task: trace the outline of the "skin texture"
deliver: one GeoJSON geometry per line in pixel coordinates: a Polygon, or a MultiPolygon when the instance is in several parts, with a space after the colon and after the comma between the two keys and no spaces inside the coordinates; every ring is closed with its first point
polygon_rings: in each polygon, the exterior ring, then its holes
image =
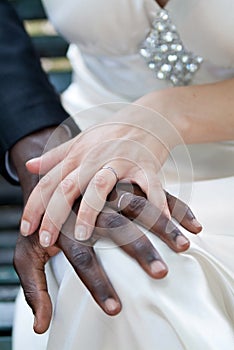
{"type": "Polygon", "coordinates": [[[234,87],[234,80],[230,79],[219,83],[196,86],[181,87],[150,93],[114,115],[111,123],[105,123],[91,128],[82,133],[72,140],[52,151],[27,163],[27,168],[33,173],[39,173],[45,175],[43,180],[34,190],[24,211],[22,223],[21,232],[26,235],[32,234],[40,223],[39,233],[41,244],[46,246],[53,245],[57,238],[60,230],[68,215],[75,199],[82,194],[83,198],[81,202],[74,231],[75,237],[80,240],[88,240],[92,234],[98,214],[103,209],[107,197],[116,182],[116,173],[119,180],[126,181],[137,184],[146,195],[148,200],[161,212],[170,219],[170,214],[165,194],[157,175],[172,149],[179,144],[200,143],[230,140],[234,138],[234,105],[232,94],[234,87]],[[219,117],[222,110],[222,118],[219,117]],[[60,207],[56,207],[59,201],[60,207]]]}
{"type": "MultiPolygon", "coordinates": [[[[53,246],[45,248],[41,247],[37,230],[33,235],[26,237],[19,235],[15,251],[14,264],[22,285],[26,299],[35,316],[34,327],[35,332],[42,333],[48,329],[51,320],[52,306],[48,292],[44,267],[50,258],[62,250],[76,272],[78,276],[88,289],[100,307],[109,315],[115,315],[121,311],[121,302],[110,281],[97,258],[93,249],[93,244],[103,236],[107,236],[115,242],[128,254],[137,261],[144,270],[153,278],[162,278],[167,274],[168,270],[166,265],[162,260],[159,254],[149,241],[136,226],[133,220],[137,217],[137,222],[148,228],[162,239],[176,252],[185,251],[189,246],[189,242],[181,233],[175,224],[163,216],[153,225],[148,220],[149,215],[156,209],[146,199],[144,194],[139,187],[123,184],[110,193],[108,204],[98,217],[94,234],[88,244],[82,244],[67,234],[61,233],[53,246]],[[126,194],[121,201],[121,208],[116,208],[122,193],[126,194]],[[121,213],[116,212],[116,209],[121,209],[121,213]],[[184,237],[182,241],[177,237],[184,237]],[[125,235],[119,235],[124,231],[125,235]]],[[[49,128],[23,138],[12,148],[10,156],[18,174],[23,191],[25,203],[31,192],[38,182],[38,176],[29,174],[24,163],[33,156],[38,156],[42,152],[47,141],[55,129],[49,128]]],[[[183,203],[166,193],[169,209],[174,217],[186,228],[193,233],[198,233],[201,229],[189,208],[183,203]]],[[[58,128],[52,147],[69,139],[66,129],[58,128]]],[[[70,215],[63,228],[63,232],[72,232],[75,222],[74,215],[70,215]]],[[[78,199],[73,207],[73,211],[76,213],[80,204],[78,199]]]]}

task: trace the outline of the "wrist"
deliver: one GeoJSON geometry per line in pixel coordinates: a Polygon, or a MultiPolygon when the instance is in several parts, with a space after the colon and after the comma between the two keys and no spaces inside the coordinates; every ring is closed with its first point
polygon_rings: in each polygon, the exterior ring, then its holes
{"type": "Polygon", "coordinates": [[[158,91],[153,92],[146,95],[142,98],[137,101],[140,104],[155,111],[155,117],[153,121],[155,133],[158,133],[162,137],[164,142],[170,151],[177,146],[185,142],[187,134],[190,127],[189,122],[190,118],[188,118],[188,104],[186,96],[186,88],[182,87],[177,88],[172,88],[164,90],[158,91]]]}
{"type": "Polygon", "coordinates": [[[10,160],[18,176],[20,184],[22,188],[25,201],[38,181],[38,176],[33,174],[29,173],[25,165],[26,162],[30,159],[41,155],[45,151],[57,146],[62,143],[68,141],[71,137],[69,130],[61,126],[58,127],[50,127],[31,134],[25,137],[16,143],[9,152],[10,160]]]}

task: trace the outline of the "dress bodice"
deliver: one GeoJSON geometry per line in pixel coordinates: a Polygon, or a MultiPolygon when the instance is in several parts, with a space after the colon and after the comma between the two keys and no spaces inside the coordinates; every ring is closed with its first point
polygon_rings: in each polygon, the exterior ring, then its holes
{"type": "MultiPolygon", "coordinates": [[[[56,28],[66,37],[68,41],[76,45],[82,54],[83,60],[88,68],[102,83],[109,90],[128,98],[135,98],[149,91],[166,87],[165,82],[158,81],[149,70],[139,53],[139,48],[150,29],[154,17],[160,7],[155,0],[65,0],[44,0],[45,7],[56,28]],[[137,81],[141,81],[141,90],[137,85],[137,81]]],[[[234,75],[234,45],[232,45],[234,38],[234,2],[230,0],[211,0],[207,1],[197,0],[169,0],[165,7],[168,11],[173,22],[176,26],[183,42],[187,49],[204,58],[202,68],[196,76],[194,83],[204,83],[229,77],[234,75]]]]}
{"type": "MultiPolygon", "coordinates": [[[[154,16],[160,7],[155,0],[75,0],[58,1],[54,0],[44,0],[45,6],[53,22],[58,29],[69,41],[78,45],[82,52],[102,56],[119,56],[137,54],[140,43],[142,42],[149,30],[154,16]]],[[[182,40],[189,50],[196,52],[213,63],[227,67],[234,67],[234,46],[230,44],[233,42],[234,34],[234,4],[232,0],[211,0],[207,1],[197,0],[170,0],[165,7],[169,12],[180,33],[182,40]]]]}
{"type": "MultiPolygon", "coordinates": [[[[157,79],[153,71],[149,69],[145,61],[139,52],[141,45],[151,29],[153,20],[161,8],[155,0],[43,0],[49,17],[56,28],[71,44],[68,54],[73,68],[73,82],[69,88],[63,95],[63,102],[66,109],[73,115],[92,106],[103,105],[101,110],[88,118],[77,115],[76,120],[82,130],[93,124],[103,122],[110,118],[116,107],[112,102],[131,102],[151,91],[167,88],[172,86],[169,81],[157,79]]],[[[234,0],[169,0],[165,7],[178,31],[182,42],[186,49],[203,58],[203,62],[190,84],[202,84],[234,77],[234,0]]],[[[230,175],[234,172],[232,161],[234,151],[233,142],[213,144],[204,148],[203,145],[189,146],[190,155],[196,170],[196,179],[230,175]]],[[[186,164],[183,169],[188,169],[186,164]]],[[[178,154],[178,159],[182,157],[178,154]]]]}

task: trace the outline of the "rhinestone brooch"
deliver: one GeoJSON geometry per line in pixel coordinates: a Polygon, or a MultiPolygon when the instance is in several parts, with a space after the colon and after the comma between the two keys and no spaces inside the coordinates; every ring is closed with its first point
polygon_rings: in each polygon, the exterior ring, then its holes
{"type": "Polygon", "coordinates": [[[161,80],[168,80],[175,86],[188,85],[199,68],[203,60],[203,58],[194,54],[194,53],[187,51],[181,40],[175,25],[172,23],[167,10],[161,10],[157,13],[152,25],[152,29],[140,48],[140,53],[146,61],[147,64],[150,69],[155,72],[157,78],[161,80]]]}

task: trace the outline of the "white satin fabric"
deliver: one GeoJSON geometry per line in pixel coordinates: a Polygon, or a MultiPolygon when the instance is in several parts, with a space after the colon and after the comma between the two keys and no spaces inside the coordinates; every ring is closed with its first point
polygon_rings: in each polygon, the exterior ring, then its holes
{"type": "MultiPolygon", "coordinates": [[[[14,350],[32,349],[37,350],[120,350],[221,350],[229,350],[233,348],[234,340],[234,300],[233,296],[234,236],[234,219],[233,215],[234,199],[234,151],[233,142],[190,147],[190,152],[194,168],[195,178],[205,180],[192,183],[179,183],[179,192],[189,193],[189,203],[204,227],[203,232],[197,236],[186,233],[191,241],[190,250],[177,255],[152,234],[146,233],[169,266],[169,275],[162,280],[153,280],[144,273],[136,262],[124,254],[120,249],[111,247],[103,249],[100,242],[97,246],[96,250],[123,303],[123,310],[117,317],[106,316],[95,303],[75,274],[63,255],[59,254],[47,268],[47,272],[54,305],[54,317],[49,331],[44,336],[37,336],[31,331],[33,322],[31,312],[23,300],[22,294],[18,296],[14,332],[14,350]]],[[[73,83],[62,96],[63,103],[73,116],[78,111],[101,104],[96,113],[78,113],[76,120],[82,129],[110,118],[118,105],[111,102],[130,102],[150,91],[169,87],[166,82],[157,80],[146,66],[138,52],[139,46],[149,30],[152,19],[159,6],[152,0],[43,0],[52,21],[59,31],[72,43],[68,53],[74,69],[73,83]]],[[[204,57],[204,63],[193,81],[194,84],[217,81],[234,75],[234,0],[169,0],[166,7],[178,29],[184,43],[188,49],[204,57]]],[[[181,150],[176,150],[176,163],[186,177],[187,165],[180,156],[181,150]]],[[[167,190],[178,194],[178,184],[169,184],[167,190]]],[[[164,173],[170,170],[169,162],[164,173]]]]}

